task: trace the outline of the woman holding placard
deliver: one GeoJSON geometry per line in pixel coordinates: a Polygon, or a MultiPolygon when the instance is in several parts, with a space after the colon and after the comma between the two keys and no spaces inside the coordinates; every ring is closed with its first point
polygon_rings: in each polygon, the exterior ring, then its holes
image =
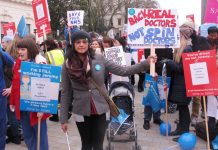
{"type": "MultiPolygon", "coordinates": [[[[186,94],[185,82],[183,69],[182,60],[182,53],[192,52],[191,42],[190,38],[194,32],[194,30],[192,26],[190,26],[191,22],[186,22],[180,26],[180,47],[176,49],[175,48],[174,56],[173,60],[168,59],[161,62],[166,63],[168,70],[172,70],[171,71],[172,76],[170,89],[169,94],[169,101],[170,101],[177,104],[177,108],[179,112],[179,122],[177,126],[176,130],[170,133],[170,136],[177,136],[189,131],[190,121],[190,115],[188,106],[191,100],[191,97],[187,97],[186,94]]],[[[174,140],[178,140],[178,138],[174,138],[174,140]]]]}
{"type": "Polygon", "coordinates": [[[24,61],[39,63],[45,64],[46,63],[46,59],[40,55],[39,56],[39,51],[37,47],[35,42],[30,38],[23,38],[18,41],[17,46],[17,50],[18,58],[16,61],[13,71],[13,76],[11,93],[10,98],[10,107],[11,111],[15,111],[17,120],[20,120],[21,126],[22,124],[24,140],[27,146],[28,150],[36,150],[37,148],[37,140],[40,139],[40,148],[42,150],[48,150],[48,144],[47,129],[46,120],[49,116],[48,114],[44,114],[40,112],[36,113],[34,112],[20,111],[20,103],[21,89],[20,82],[21,84],[20,72],[21,62],[24,61]],[[40,138],[38,136],[37,138],[38,128],[38,118],[41,118],[41,123],[40,138]]]}
{"type": "Polygon", "coordinates": [[[108,60],[102,55],[97,54],[88,46],[91,41],[89,34],[83,31],[77,31],[72,34],[72,46],[73,47],[69,48],[65,63],[63,64],[62,73],[62,86],[61,103],[60,120],[62,124],[62,129],[66,134],[68,130],[68,119],[67,115],[69,106],[71,102],[71,93],[73,88],[73,115],[81,137],[82,145],[82,150],[103,150],[103,143],[106,130],[108,123],[109,115],[107,119],[106,115],[109,110],[108,104],[104,98],[97,89],[97,85],[103,92],[108,93],[104,84],[104,80],[105,72],[109,71],[114,74],[121,76],[126,76],[143,71],[149,69],[149,65],[151,60],[156,61],[156,56],[149,56],[148,59],[138,64],[129,67],[125,67],[115,64],[112,60],[108,60]]]}

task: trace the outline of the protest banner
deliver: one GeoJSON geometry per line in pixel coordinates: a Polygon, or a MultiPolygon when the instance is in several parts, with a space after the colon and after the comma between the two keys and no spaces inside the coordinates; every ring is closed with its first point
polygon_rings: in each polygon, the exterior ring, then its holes
{"type": "Polygon", "coordinates": [[[5,37],[7,35],[13,37],[15,33],[16,29],[15,24],[15,22],[9,22],[11,23],[3,24],[2,23],[3,33],[5,37]]]}
{"type": "Polygon", "coordinates": [[[206,51],[196,52],[186,53],[182,54],[183,63],[185,79],[186,87],[186,93],[188,97],[195,96],[203,96],[214,95],[218,95],[218,80],[217,75],[218,77],[218,72],[216,66],[216,51],[214,50],[210,50],[206,51]]]}
{"type": "Polygon", "coordinates": [[[126,65],[126,63],[123,50],[122,46],[117,46],[115,47],[105,48],[105,54],[106,58],[115,62],[116,64],[121,65],[126,65]]]}
{"type": "Polygon", "coordinates": [[[194,16],[194,14],[189,14],[191,15],[186,15],[186,19],[189,20],[190,20],[194,23],[195,23],[194,16]]]}
{"type": "Polygon", "coordinates": [[[32,6],[34,15],[35,23],[37,30],[38,37],[40,37],[44,35],[46,40],[46,35],[43,34],[46,34],[51,33],[50,20],[50,14],[49,12],[47,0],[33,0],[32,2],[32,6]]]}
{"type": "Polygon", "coordinates": [[[58,98],[59,88],[60,77],[61,67],[43,64],[39,64],[28,62],[22,62],[21,67],[21,82],[20,87],[21,91],[20,104],[20,110],[25,111],[37,112],[41,112],[55,114],[57,113],[58,98]]]}
{"type": "Polygon", "coordinates": [[[179,27],[178,22],[178,18],[177,11],[175,10],[169,10],[149,9],[129,8],[128,11],[128,30],[127,41],[130,47],[133,48],[150,48],[150,45],[152,45],[157,48],[157,47],[161,48],[170,47],[179,47],[180,41],[179,27]]]}
{"type": "Polygon", "coordinates": [[[217,26],[218,28],[218,25],[214,23],[204,23],[206,24],[202,24],[200,27],[200,35],[204,37],[207,37],[208,35],[208,28],[212,26],[217,26]]]}
{"type": "Polygon", "coordinates": [[[214,23],[218,24],[218,1],[216,0],[207,0],[207,2],[205,14],[204,19],[204,23],[214,23]]]}
{"type": "MultiPolygon", "coordinates": [[[[216,95],[218,95],[218,78],[217,80],[218,73],[216,63],[216,50],[210,50],[206,51],[202,51],[198,52],[186,53],[182,54],[183,63],[185,79],[186,87],[186,93],[188,97],[195,96],[203,96],[203,100],[204,114],[207,116],[206,99],[205,96],[216,95]]],[[[206,118],[205,116],[205,122],[207,137],[207,149],[210,150],[210,143],[208,125],[207,117],[206,118]]]]}
{"type": "Polygon", "coordinates": [[[75,10],[73,11],[67,11],[67,16],[68,24],[74,25],[77,26],[82,26],[83,24],[84,15],[84,11],[82,10],[75,10]]]}

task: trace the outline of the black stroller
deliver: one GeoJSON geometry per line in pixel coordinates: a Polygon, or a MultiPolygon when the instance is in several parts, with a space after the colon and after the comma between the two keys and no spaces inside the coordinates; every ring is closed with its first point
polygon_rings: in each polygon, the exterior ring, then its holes
{"type": "Polygon", "coordinates": [[[134,141],[134,145],[132,146],[132,150],[141,150],[141,146],[138,145],[137,140],[137,132],[135,124],[134,115],[134,99],[135,95],[133,87],[129,82],[123,81],[117,81],[113,83],[112,83],[109,90],[109,95],[117,106],[117,107],[128,115],[125,120],[121,123],[114,121],[114,118],[112,118],[108,128],[107,131],[107,137],[108,143],[107,150],[113,150],[114,148],[112,144],[110,143],[115,142],[130,142],[134,141]],[[127,139],[121,139],[115,138],[120,135],[125,135],[123,134],[127,135],[127,139]]]}

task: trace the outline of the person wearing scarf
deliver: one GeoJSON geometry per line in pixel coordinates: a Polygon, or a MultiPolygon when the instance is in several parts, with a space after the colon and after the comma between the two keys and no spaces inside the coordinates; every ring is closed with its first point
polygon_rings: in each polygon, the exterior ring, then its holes
{"type": "Polygon", "coordinates": [[[155,63],[157,58],[156,56],[149,56],[148,59],[138,64],[131,66],[125,67],[118,65],[111,60],[106,59],[103,55],[95,53],[91,48],[89,44],[91,44],[91,39],[88,33],[84,31],[77,31],[72,34],[71,40],[73,46],[68,49],[68,52],[66,56],[66,60],[62,68],[62,86],[60,115],[61,127],[65,134],[68,130],[68,111],[69,107],[73,101],[73,116],[80,134],[81,138],[82,146],[82,150],[103,150],[103,143],[105,134],[108,124],[108,118],[109,107],[106,101],[93,84],[90,80],[91,77],[106,94],[107,92],[104,82],[105,74],[109,72],[121,76],[127,76],[143,71],[148,70],[150,62],[152,59],[155,63]],[[71,94],[73,89],[73,99],[71,94]]]}
{"type": "Polygon", "coordinates": [[[18,50],[17,49],[18,57],[14,66],[13,71],[13,75],[11,92],[10,97],[10,107],[11,111],[15,111],[16,117],[21,123],[23,131],[24,140],[28,149],[29,150],[36,150],[37,148],[37,143],[38,123],[38,117],[41,117],[41,121],[40,142],[40,150],[48,150],[48,143],[47,130],[46,119],[51,115],[47,114],[44,114],[39,112],[37,113],[34,112],[20,111],[20,71],[21,63],[22,61],[26,61],[44,64],[46,64],[46,59],[40,55],[36,45],[34,41],[30,38],[24,38],[20,40],[19,40],[17,44],[18,50]]]}

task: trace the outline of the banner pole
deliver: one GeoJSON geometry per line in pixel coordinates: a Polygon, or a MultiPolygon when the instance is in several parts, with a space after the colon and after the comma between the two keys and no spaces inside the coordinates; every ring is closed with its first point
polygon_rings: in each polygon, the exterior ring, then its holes
{"type": "MultiPolygon", "coordinates": [[[[151,59],[150,66],[150,75],[153,77],[155,77],[155,64],[151,59]]],[[[151,44],[150,55],[153,56],[155,55],[155,49],[153,45],[154,44],[151,44]]]]}
{"type": "Polygon", "coordinates": [[[208,124],[207,115],[206,102],[205,96],[203,96],[203,103],[204,107],[205,121],[206,132],[207,138],[207,150],[210,150],[210,142],[209,135],[208,124]]]}
{"type": "Polygon", "coordinates": [[[41,117],[38,117],[38,130],[37,143],[37,150],[40,150],[40,137],[41,123],[41,117]]]}

